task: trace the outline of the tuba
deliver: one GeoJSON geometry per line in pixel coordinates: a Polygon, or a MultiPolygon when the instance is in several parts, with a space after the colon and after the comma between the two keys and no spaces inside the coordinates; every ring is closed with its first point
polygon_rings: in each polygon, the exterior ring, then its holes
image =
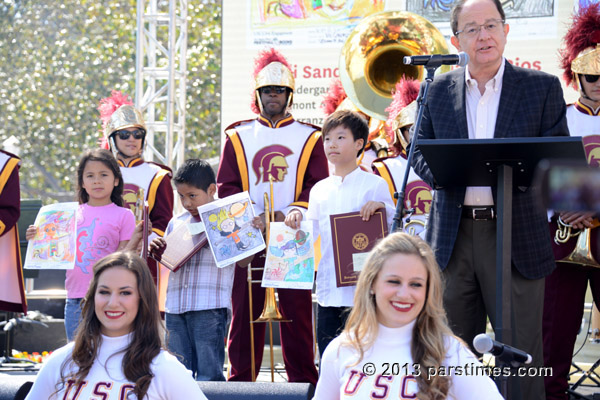
{"type": "MultiPolygon", "coordinates": [[[[387,120],[386,108],[390,105],[395,84],[403,77],[423,80],[423,67],[403,64],[403,57],[424,54],[445,54],[449,53],[445,37],[430,21],[414,13],[403,11],[384,11],[364,18],[351,32],[342,48],[340,58],[340,78],[345,91],[353,104],[370,117],[383,121],[387,120]]],[[[450,70],[450,66],[444,66],[439,70],[444,73],[450,70]]]]}
{"type": "MultiPolygon", "coordinates": [[[[583,265],[598,268],[600,268],[600,264],[595,259],[592,254],[591,249],[591,228],[586,228],[573,233],[571,225],[564,223],[560,217],[557,220],[557,228],[554,240],[556,244],[564,244],[572,237],[578,237],[574,250],[566,257],[557,261],[565,263],[570,263],[583,265]]],[[[592,223],[595,227],[600,226],[600,223],[596,218],[592,223]]]]}

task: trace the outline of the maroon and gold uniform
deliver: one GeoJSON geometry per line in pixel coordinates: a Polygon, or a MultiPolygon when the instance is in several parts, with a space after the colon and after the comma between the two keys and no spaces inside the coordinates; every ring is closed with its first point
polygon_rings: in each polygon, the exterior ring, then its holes
{"type": "MultiPolygon", "coordinates": [[[[544,365],[553,368],[552,376],[545,377],[547,399],[567,399],[568,380],[575,343],[582,322],[586,291],[589,282],[595,304],[600,304],[600,268],[559,262],[574,250],[578,237],[573,237],[563,244],[552,243],[557,266],[554,272],[546,277],[543,321],[544,365]]],[[[588,107],[582,107],[577,103],[567,106],[567,122],[572,136],[583,136],[583,141],[589,165],[600,167],[600,114],[591,114],[588,107]]],[[[600,241],[599,228],[593,228],[590,232],[591,253],[595,260],[600,260],[600,241]]],[[[556,217],[550,223],[551,236],[555,234],[557,227],[556,217]]]]}
{"type": "MultiPolygon", "coordinates": [[[[414,209],[413,214],[408,218],[404,218],[403,228],[404,232],[425,238],[427,219],[431,206],[433,191],[411,168],[405,192],[404,210],[414,209]]],[[[397,199],[394,198],[394,193],[399,192],[401,188],[405,172],[408,165],[403,152],[395,157],[377,159],[372,163],[373,172],[386,180],[392,197],[397,204],[397,199]]]]}
{"type": "MultiPolygon", "coordinates": [[[[545,290],[543,320],[543,336],[544,366],[552,368],[553,373],[544,378],[547,400],[567,400],[568,378],[570,371],[575,343],[582,321],[586,290],[589,284],[595,304],[600,304],[600,268],[578,264],[562,262],[575,248],[579,238],[586,238],[582,234],[571,238],[565,243],[552,243],[557,268],[545,280],[545,290]]],[[[600,168],[600,4],[591,4],[580,9],[564,39],[566,46],[561,52],[562,56],[561,63],[566,83],[579,90],[580,96],[577,102],[567,107],[566,117],[571,136],[578,136],[582,137],[588,165],[600,168]]],[[[600,259],[600,230],[595,223],[600,217],[597,213],[592,225],[597,227],[588,228],[591,256],[597,263],[600,259]]],[[[590,218],[587,214],[577,215],[561,214],[567,222],[576,223],[569,218],[590,218]]],[[[551,235],[555,235],[558,226],[556,214],[550,222],[551,235]]],[[[593,260],[589,259],[587,263],[592,264],[593,260]]]]}
{"type": "MultiPolygon", "coordinates": [[[[262,214],[265,209],[264,193],[270,194],[271,209],[274,213],[288,215],[293,208],[303,213],[307,209],[310,190],[318,181],[328,176],[328,168],[319,127],[295,121],[289,113],[295,87],[295,81],[288,61],[275,48],[260,52],[255,60],[254,77],[254,100],[251,106],[252,111],[259,115],[257,119],[237,122],[226,128],[226,141],[221,157],[217,179],[218,194],[220,199],[247,190],[253,203],[256,215],[262,214]]],[[[289,381],[317,383],[318,375],[314,362],[314,347],[311,290],[281,289],[278,292],[280,309],[284,319],[292,321],[280,324],[282,352],[289,381]]],[[[232,318],[228,343],[228,354],[230,363],[229,380],[240,381],[253,381],[252,370],[259,372],[264,348],[265,324],[254,324],[254,344],[250,340],[250,318],[247,270],[236,264],[232,296],[232,318]],[[254,348],[254,366],[251,359],[251,344],[254,348]]],[[[252,288],[252,318],[258,318],[264,305],[265,289],[255,284],[252,288]]],[[[264,267],[265,252],[254,255],[252,267],[264,267]]],[[[261,280],[261,271],[254,271],[253,280],[261,280]]]]}
{"type": "MultiPolygon", "coordinates": [[[[386,127],[393,132],[394,140],[391,157],[375,159],[372,164],[373,172],[386,180],[391,194],[396,205],[398,200],[394,198],[394,193],[400,192],[406,171],[409,167],[406,155],[408,146],[407,130],[414,124],[417,105],[416,101],[419,91],[419,84],[417,80],[402,78],[396,85],[391,105],[386,109],[388,116],[386,127]]],[[[425,240],[427,221],[433,197],[433,190],[410,167],[404,199],[404,210],[415,209],[411,216],[404,218],[402,226],[404,231],[412,235],[418,235],[425,240]]]]}
{"type": "Polygon", "coordinates": [[[171,183],[172,171],[167,167],[157,163],[144,161],[142,158],[136,158],[127,165],[124,165],[122,161],[118,160],[124,182],[124,189],[123,193],[124,207],[129,207],[134,211],[136,203],[136,197],[138,189],[143,188],[145,195],[145,199],[148,203],[150,212],[149,216],[152,224],[152,229],[155,234],[163,236],[168,223],[172,217],[172,213],[174,200],[171,183]]]}
{"type": "MultiPolygon", "coordinates": [[[[124,207],[128,207],[134,211],[136,203],[136,197],[139,187],[144,190],[145,198],[149,206],[149,218],[152,225],[153,234],[149,236],[149,242],[158,236],[162,237],[169,222],[172,217],[174,201],[173,191],[171,183],[172,171],[167,167],[157,163],[147,162],[140,158],[136,158],[130,162],[126,167],[120,159],[118,161],[124,182],[123,198],[124,202],[124,207]]],[[[147,262],[154,279],[158,286],[164,276],[162,272],[159,275],[157,265],[154,259],[148,257],[147,262]]]]}
{"type": "MultiPolygon", "coordinates": [[[[237,122],[226,130],[227,136],[217,177],[218,193],[221,198],[244,191],[249,191],[257,216],[264,211],[264,193],[270,193],[268,175],[274,176],[273,195],[274,210],[286,214],[291,208],[307,209],[310,190],[314,184],[328,175],[327,164],[319,128],[298,122],[289,116],[272,126],[270,121],[260,116],[255,120],[237,122]]],[[[285,319],[293,321],[280,324],[282,351],[290,382],[310,382],[315,384],[318,377],[314,363],[311,290],[279,289],[278,294],[281,311],[285,319]]],[[[236,266],[232,300],[233,315],[229,337],[228,352],[231,365],[230,380],[252,381],[249,342],[249,317],[247,275],[246,269],[236,266]]],[[[261,367],[265,324],[254,324],[256,371],[261,367]]],[[[257,318],[260,314],[264,303],[264,288],[257,284],[253,288],[253,317],[257,318]]],[[[254,257],[253,267],[261,267],[265,261],[264,252],[254,257]]],[[[261,279],[260,272],[254,279],[261,279]]]]}
{"type": "MultiPolygon", "coordinates": [[[[140,111],[133,106],[133,102],[123,93],[116,91],[112,91],[111,96],[101,100],[98,108],[103,125],[103,137],[100,142],[101,146],[111,150],[117,159],[123,176],[124,184],[123,197],[124,207],[128,207],[135,213],[138,190],[143,188],[145,200],[149,204],[149,219],[152,225],[152,233],[149,237],[149,242],[158,236],[162,237],[169,222],[172,217],[174,201],[173,190],[171,183],[172,172],[170,168],[157,163],[143,161],[142,154],[146,139],[146,126],[140,111]],[[116,135],[119,130],[133,129],[142,132],[140,148],[137,154],[126,154],[123,149],[117,148],[116,135]]],[[[161,276],[169,274],[167,269],[162,267],[159,273],[156,261],[148,256],[147,262],[155,283],[160,287],[161,276]]]]}
{"type": "Polygon", "coordinates": [[[19,240],[17,228],[17,222],[20,216],[20,197],[19,178],[18,174],[20,159],[16,156],[4,151],[0,150],[0,310],[19,312],[27,312],[27,305],[24,288],[24,282],[21,265],[21,258],[19,240]]]}

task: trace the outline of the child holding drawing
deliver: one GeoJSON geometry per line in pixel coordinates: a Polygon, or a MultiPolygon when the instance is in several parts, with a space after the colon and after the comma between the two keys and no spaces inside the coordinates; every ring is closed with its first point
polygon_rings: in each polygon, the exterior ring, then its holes
{"type": "MultiPolygon", "coordinates": [[[[80,204],[77,211],[77,254],[75,262],[75,268],[66,271],[65,287],[67,292],[67,298],[65,306],[65,327],[68,341],[73,341],[80,319],[81,310],[80,304],[86,293],[93,275],[92,268],[95,262],[105,256],[125,248],[135,229],[135,219],[133,213],[128,209],[122,207],[123,180],[117,162],[108,150],[100,149],[88,151],[82,157],[77,170],[78,194],[78,200],[80,204]]],[[[26,237],[28,241],[36,236],[37,226],[31,225],[27,228],[26,237]]]]}
{"type": "MultiPolygon", "coordinates": [[[[234,263],[219,269],[208,245],[205,245],[178,269],[170,273],[168,282],[165,308],[166,312],[167,346],[193,374],[197,381],[224,381],[223,369],[224,361],[224,340],[227,334],[226,329],[231,310],[231,296],[234,274],[234,263]]],[[[166,229],[166,237],[182,224],[196,224],[201,222],[197,207],[213,202],[216,191],[215,174],[208,162],[197,159],[187,159],[176,172],[173,181],[182,204],[186,211],[172,218],[166,229]]],[[[151,242],[150,251],[159,259],[166,248],[165,239],[158,237],[151,242]]],[[[253,225],[260,229],[260,218],[254,218],[253,225]]]]}
{"type": "MultiPolygon", "coordinates": [[[[330,226],[330,215],[359,211],[363,220],[367,220],[379,209],[386,209],[388,229],[394,214],[394,208],[387,184],[383,178],[359,169],[356,160],[363,150],[368,136],[368,127],[366,121],[359,114],[349,111],[337,111],[327,118],[323,127],[323,140],[326,157],[334,168],[332,175],[316,183],[311,190],[306,218],[315,225],[315,238],[319,233],[321,237],[321,251],[322,257],[318,267],[317,278],[317,343],[321,356],[331,340],[339,335],[344,326],[350,308],[353,304],[355,286],[336,287],[336,281],[332,243],[332,234],[330,226]]],[[[298,213],[297,220],[302,220],[300,211],[293,211],[286,218],[285,223],[292,228],[299,228],[293,222],[293,214],[298,213]]]]}

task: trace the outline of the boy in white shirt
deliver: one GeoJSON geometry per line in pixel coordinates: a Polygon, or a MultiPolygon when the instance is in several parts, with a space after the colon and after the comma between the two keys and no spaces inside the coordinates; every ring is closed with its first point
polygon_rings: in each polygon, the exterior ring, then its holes
{"type": "MultiPolygon", "coordinates": [[[[315,224],[315,236],[321,234],[321,260],[318,267],[317,278],[317,343],[321,355],[330,341],[342,331],[350,308],[353,304],[355,286],[337,287],[336,283],[330,221],[330,215],[359,211],[362,218],[366,221],[379,209],[385,208],[389,230],[395,210],[386,181],[382,177],[360,170],[356,161],[362,152],[368,136],[368,126],[365,120],[355,112],[344,110],[331,114],[326,120],[322,131],[325,152],[328,160],[333,166],[332,175],[316,183],[311,190],[306,218],[315,224]]],[[[286,218],[286,224],[293,228],[299,228],[299,222],[302,218],[300,211],[291,211],[286,218]]]]}

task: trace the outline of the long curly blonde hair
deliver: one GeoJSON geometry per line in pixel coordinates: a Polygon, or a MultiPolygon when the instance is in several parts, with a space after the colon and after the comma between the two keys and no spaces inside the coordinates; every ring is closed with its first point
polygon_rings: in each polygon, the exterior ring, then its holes
{"type": "MultiPolygon", "coordinates": [[[[349,316],[344,330],[346,339],[345,345],[352,347],[359,353],[358,363],[363,359],[366,350],[372,347],[378,334],[378,324],[375,297],[371,292],[372,287],[386,260],[395,254],[417,255],[427,270],[427,283],[425,304],[417,319],[412,335],[411,354],[414,362],[426,368],[432,367],[439,368],[445,358],[447,351],[444,338],[453,335],[448,325],[445,311],[443,307],[443,286],[440,270],[430,247],[421,238],[403,233],[393,233],[379,242],[371,252],[360,274],[355,293],[354,306],[349,316]]],[[[450,382],[449,377],[439,376],[426,377],[422,374],[416,378],[419,388],[418,399],[423,400],[437,400],[447,398],[450,382]]]]}

